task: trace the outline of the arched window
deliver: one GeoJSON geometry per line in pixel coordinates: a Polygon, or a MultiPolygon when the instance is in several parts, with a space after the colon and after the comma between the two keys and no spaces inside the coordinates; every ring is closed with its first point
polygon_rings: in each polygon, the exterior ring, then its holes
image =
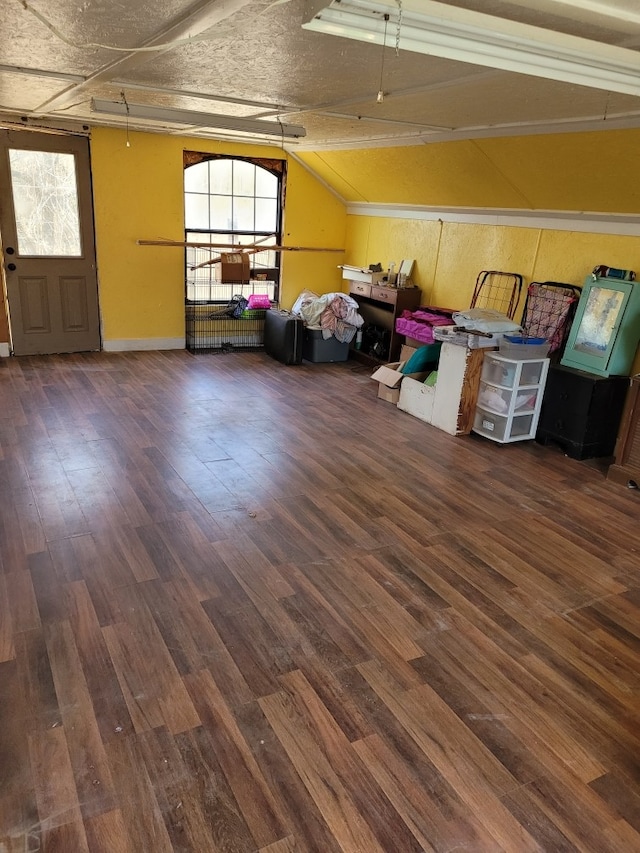
{"type": "MultiPolygon", "coordinates": [[[[257,244],[267,246],[281,244],[282,203],[284,180],[284,162],[203,154],[185,151],[184,192],[186,242],[213,243],[235,245],[257,244]]],[[[250,254],[250,283],[227,282],[222,280],[222,263],[199,265],[206,261],[215,259],[234,249],[212,249],[188,247],[186,253],[186,300],[192,303],[228,302],[233,294],[267,293],[272,300],[278,301],[280,253],[266,249],[250,254]]]]}

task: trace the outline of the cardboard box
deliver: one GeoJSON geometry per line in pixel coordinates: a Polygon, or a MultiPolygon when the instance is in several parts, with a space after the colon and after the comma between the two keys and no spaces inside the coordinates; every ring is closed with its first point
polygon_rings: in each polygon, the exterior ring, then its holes
{"type": "Polygon", "coordinates": [[[231,283],[248,283],[250,279],[250,269],[249,256],[245,253],[240,252],[236,253],[227,253],[221,254],[221,281],[231,283]]]}
{"type": "Polygon", "coordinates": [[[405,336],[405,345],[412,348],[416,349],[426,344],[424,342],[414,338],[405,336]]]}
{"type": "Polygon", "coordinates": [[[405,362],[397,362],[379,367],[370,377],[378,382],[378,398],[397,404],[399,400],[401,392],[401,387],[405,380],[409,378],[422,381],[427,377],[428,373],[404,374],[400,371],[405,362]]]}
{"type": "Polygon", "coordinates": [[[400,387],[390,388],[382,383],[378,383],[378,392],[377,397],[396,406],[400,396],[400,387]]]}
{"type": "Polygon", "coordinates": [[[404,362],[408,361],[411,357],[416,352],[418,348],[417,346],[409,345],[406,344],[402,346],[400,356],[400,361],[404,362]]]}
{"type": "Polygon", "coordinates": [[[404,375],[400,372],[404,362],[395,362],[378,367],[372,375],[371,378],[391,388],[399,387],[404,375]]]}

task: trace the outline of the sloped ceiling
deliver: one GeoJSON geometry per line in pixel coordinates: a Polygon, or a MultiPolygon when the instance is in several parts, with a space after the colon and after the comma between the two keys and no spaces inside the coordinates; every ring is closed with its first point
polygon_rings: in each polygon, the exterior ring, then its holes
{"type": "Polygon", "coordinates": [[[302,152],[297,156],[349,203],[453,207],[494,208],[539,211],[547,210],[636,214],[640,212],[640,130],[476,139],[404,148],[380,148],[364,152],[353,150],[302,152]]]}

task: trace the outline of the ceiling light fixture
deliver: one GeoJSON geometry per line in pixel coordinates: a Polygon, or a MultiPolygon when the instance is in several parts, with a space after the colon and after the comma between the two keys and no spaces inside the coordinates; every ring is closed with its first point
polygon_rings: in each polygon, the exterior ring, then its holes
{"type": "Polygon", "coordinates": [[[182,124],[197,127],[236,131],[242,133],[275,136],[279,138],[297,138],[306,136],[306,129],[301,126],[282,123],[278,121],[271,121],[249,118],[221,115],[178,109],[92,99],[91,106],[92,112],[123,117],[127,119],[137,118],[173,124],[182,124]]]}
{"type": "MultiPolygon", "coordinates": [[[[640,52],[610,45],[447,5],[433,0],[403,0],[398,45],[400,49],[482,66],[610,91],[640,96],[640,52]]],[[[398,3],[372,0],[329,0],[311,0],[308,18],[301,26],[306,29],[375,44],[384,44],[385,16],[395,23],[399,15],[398,3]]]]}
{"type": "Polygon", "coordinates": [[[377,95],[377,103],[382,103],[384,99],[383,83],[384,71],[384,64],[386,48],[387,25],[389,20],[389,15],[385,13],[384,18],[383,49],[381,59],[380,80],[379,89],[377,95]]]}

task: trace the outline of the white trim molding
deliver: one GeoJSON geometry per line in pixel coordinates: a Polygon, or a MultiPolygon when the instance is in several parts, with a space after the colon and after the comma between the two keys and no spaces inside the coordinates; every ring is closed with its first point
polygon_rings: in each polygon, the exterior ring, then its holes
{"type": "Polygon", "coordinates": [[[640,215],[632,214],[612,214],[597,212],[563,211],[512,209],[491,209],[459,207],[444,207],[366,203],[347,203],[347,215],[449,222],[467,224],[476,224],[609,234],[640,237],[640,215]]]}
{"type": "Polygon", "coordinates": [[[185,337],[177,338],[154,338],[132,339],[119,339],[103,340],[103,351],[110,352],[144,351],[157,350],[166,350],[185,349],[185,337]]]}
{"type": "Polygon", "coordinates": [[[0,357],[9,357],[10,355],[10,350],[9,343],[4,342],[0,342],[0,357]]]}

